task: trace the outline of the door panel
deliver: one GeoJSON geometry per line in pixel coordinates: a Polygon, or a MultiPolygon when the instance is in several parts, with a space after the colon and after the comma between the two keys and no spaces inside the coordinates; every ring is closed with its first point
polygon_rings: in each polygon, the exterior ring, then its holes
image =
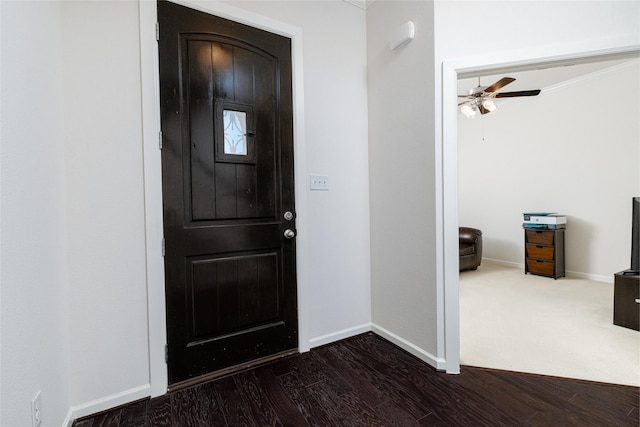
{"type": "Polygon", "coordinates": [[[217,258],[198,258],[188,259],[188,270],[187,280],[190,286],[187,298],[191,303],[190,312],[192,320],[192,335],[189,342],[198,342],[213,337],[217,340],[219,335],[234,333],[239,329],[260,323],[265,324],[278,319],[278,269],[279,257],[277,253],[259,253],[217,258]]]}
{"type": "Polygon", "coordinates": [[[192,221],[243,218],[275,218],[276,196],[275,175],[277,164],[275,145],[275,125],[272,113],[275,109],[276,87],[274,79],[277,74],[276,63],[270,58],[266,58],[247,49],[214,41],[190,40],[185,41],[187,54],[185,67],[188,91],[191,173],[190,204],[192,208],[192,221]],[[246,140],[247,154],[242,156],[224,153],[224,127],[223,114],[225,110],[240,111],[246,114],[247,136],[246,140]]]}
{"type": "Polygon", "coordinates": [[[284,229],[295,229],[295,219],[283,220],[284,211],[294,212],[292,105],[291,90],[291,55],[289,39],[160,0],[158,4],[161,111],[163,138],[162,164],[163,183],[169,384],[173,384],[297,348],[297,312],[295,266],[295,239],[284,239],[284,229]]]}

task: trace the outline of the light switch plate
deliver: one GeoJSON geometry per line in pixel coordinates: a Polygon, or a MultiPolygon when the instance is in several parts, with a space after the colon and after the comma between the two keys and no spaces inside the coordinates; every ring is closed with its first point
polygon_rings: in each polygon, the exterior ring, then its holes
{"type": "Polygon", "coordinates": [[[327,175],[310,175],[310,190],[317,191],[329,191],[329,183],[327,175]]]}

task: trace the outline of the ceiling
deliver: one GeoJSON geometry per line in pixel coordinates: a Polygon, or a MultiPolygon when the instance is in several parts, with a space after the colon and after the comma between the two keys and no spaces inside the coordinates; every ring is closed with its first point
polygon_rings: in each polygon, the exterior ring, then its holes
{"type": "Polygon", "coordinates": [[[545,65],[534,66],[533,69],[510,71],[507,67],[503,70],[494,70],[482,72],[460,74],[458,81],[458,95],[466,95],[470,89],[478,86],[478,74],[481,75],[479,83],[483,86],[488,86],[501,78],[507,76],[517,79],[497,92],[506,92],[539,89],[543,90],[564,84],[575,79],[579,79],[594,73],[598,73],[610,68],[614,68],[630,62],[639,62],[637,57],[618,58],[602,60],[595,62],[589,62],[573,64],[545,65]]]}

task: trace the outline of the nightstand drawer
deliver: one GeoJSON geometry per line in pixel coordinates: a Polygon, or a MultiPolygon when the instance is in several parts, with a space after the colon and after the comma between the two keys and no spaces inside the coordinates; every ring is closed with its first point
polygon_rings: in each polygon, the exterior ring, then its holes
{"type": "Polygon", "coordinates": [[[526,230],[526,243],[540,244],[547,245],[554,245],[554,231],[544,231],[526,230]]]}
{"type": "Polygon", "coordinates": [[[548,276],[554,276],[554,271],[555,263],[552,261],[546,261],[531,259],[527,259],[526,262],[527,262],[528,272],[534,274],[538,274],[548,276]]]}
{"type": "Polygon", "coordinates": [[[526,244],[527,257],[540,259],[547,260],[554,260],[554,246],[543,246],[531,244],[526,244]]]}

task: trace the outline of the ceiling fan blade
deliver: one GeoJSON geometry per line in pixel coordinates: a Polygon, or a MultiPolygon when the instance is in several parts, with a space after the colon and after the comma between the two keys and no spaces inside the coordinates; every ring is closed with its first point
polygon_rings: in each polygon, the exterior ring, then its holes
{"type": "Polygon", "coordinates": [[[510,97],[531,96],[536,96],[542,91],[540,90],[529,90],[525,91],[507,92],[495,94],[495,98],[506,98],[510,97]]]}
{"type": "Polygon", "coordinates": [[[480,111],[482,115],[489,113],[491,112],[482,105],[479,105],[479,111],[480,111]]]}
{"type": "Polygon", "coordinates": [[[507,77],[503,77],[503,78],[494,83],[485,89],[484,88],[484,92],[489,93],[495,92],[501,88],[514,81],[515,81],[515,78],[507,77]]]}

